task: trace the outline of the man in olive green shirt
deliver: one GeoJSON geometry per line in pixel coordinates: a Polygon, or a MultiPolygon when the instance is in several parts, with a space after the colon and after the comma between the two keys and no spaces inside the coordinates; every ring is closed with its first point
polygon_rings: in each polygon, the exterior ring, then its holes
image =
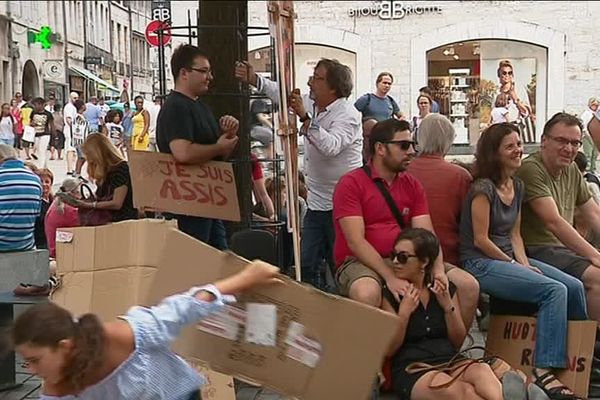
{"type": "Polygon", "coordinates": [[[522,235],[529,256],[549,264],[581,280],[585,286],[589,316],[593,319],[600,322],[600,252],[585,240],[573,227],[574,215],[576,208],[595,232],[600,233],[600,207],[596,204],[588,190],[585,181],[573,161],[582,143],[582,126],[578,117],[565,113],[556,113],[544,126],[540,150],[525,159],[517,174],[524,182],[526,190],[522,213],[522,235]]]}

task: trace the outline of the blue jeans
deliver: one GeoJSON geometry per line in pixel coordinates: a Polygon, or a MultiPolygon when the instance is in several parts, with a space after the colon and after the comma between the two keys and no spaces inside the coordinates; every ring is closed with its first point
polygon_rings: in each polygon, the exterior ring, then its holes
{"type": "Polygon", "coordinates": [[[566,274],[554,267],[534,259],[529,259],[529,263],[542,271],[544,275],[539,274],[518,264],[484,258],[466,260],[462,266],[478,280],[482,291],[499,298],[509,300],[534,303],[538,305],[535,354],[534,359],[534,365],[539,368],[565,368],[567,359],[567,319],[580,320],[587,319],[586,304],[584,288],[581,281],[566,274]]]}
{"type": "Polygon", "coordinates": [[[325,272],[322,268],[324,259],[328,266],[333,266],[333,248],[335,236],[332,211],[316,211],[308,209],[304,220],[301,241],[301,257],[302,281],[308,283],[321,290],[326,290],[325,272]]]}
{"type": "Polygon", "coordinates": [[[177,219],[179,230],[207,244],[220,250],[225,250],[228,248],[225,227],[222,220],[199,217],[182,215],[172,215],[177,219]]]}

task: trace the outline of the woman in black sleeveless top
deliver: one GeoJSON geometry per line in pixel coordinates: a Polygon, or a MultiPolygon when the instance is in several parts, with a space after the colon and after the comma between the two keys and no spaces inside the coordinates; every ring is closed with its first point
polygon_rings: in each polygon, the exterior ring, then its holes
{"type": "Polygon", "coordinates": [[[396,241],[391,256],[391,264],[397,277],[406,280],[410,283],[399,302],[387,288],[383,289],[383,309],[399,316],[400,320],[396,336],[390,346],[389,354],[392,358],[392,380],[395,393],[403,400],[471,399],[502,400],[502,391],[501,384],[487,364],[477,363],[470,366],[460,378],[446,388],[431,389],[430,385],[438,385],[450,380],[452,376],[434,371],[417,373],[406,373],[406,367],[414,362],[423,362],[434,365],[449,361],[454,357],[462,345],[467,333],[460,314],[459,303],[456,298],[454,285],[450,282],[450,287],[445,287],[436,281],[432,286],[430,277],[431,267],[439,252],[439,241],[430,231],[423,229],[409,229],[402,232],[396,241]]]}

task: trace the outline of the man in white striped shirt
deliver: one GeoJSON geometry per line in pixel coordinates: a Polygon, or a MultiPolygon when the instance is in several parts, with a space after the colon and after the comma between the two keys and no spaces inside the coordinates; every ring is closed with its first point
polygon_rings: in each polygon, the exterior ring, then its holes
{"type": "MultiPolygon", "coordinates": [[[[333,268],[333,246],[335,239],[332,214],[333,206],[332,200],[334,188],[342,175],[362,166],[362,138],[361,115],[348,99],[353,89],[353,77],[350,68],[333,59],[320,59],[307,83],[310,89],[309,95],[301,95],[299,89],[294,90],[289,102],[303,124],[299,131],[305,137],[305,160],[308,194],[308,209],[302,229],[301,252],[302,280],[320,289],[326,290],[325,272],[322,268],[323,260],[333,268]]],[[[279,102],[278,84],[257,75],[247,63],[240,63],[236,68],[236,77],[254,85],[261,92],[266,94],[274,102],[279,102]]]]}

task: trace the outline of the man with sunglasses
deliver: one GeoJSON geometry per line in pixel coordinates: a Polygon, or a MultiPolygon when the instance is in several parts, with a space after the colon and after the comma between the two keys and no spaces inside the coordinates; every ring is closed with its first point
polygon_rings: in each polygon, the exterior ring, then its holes
{"type": "MultiPolygon", "coordinates": [[[[192,164],[201,165],[209,161],[226,159],[237,145],[239,121],[231,116],[223,116],[217,121],[209,107],[198,98],[207,93],[213,77],[208,55],[194,45],[182,44],[172,53],[171,68],[175,84],[175,88],[165,101],[158,115],[156,127],[156,135],[159,152],[171,153],[176,161],[182,164],[192,164]]],[[[226,249],[227,245],[225,228],[221,220],[183,215],[174,215],[178,222],[178,226],[180,230],[220,250],[226,249]]]]}
{"type": "Polygon", "coordinates": [[[573,228],[574,216],[576,210],[587,221],[594,232],[600,233],[600,208],[595,202],[587,188],[586,182],[573,161],[582,143],[582,123],[576,116],[562,112],[554,115],[544,126],[540,150],[525,159],[517,174],[525,184],[525,196],[523,205],[521,231],[528,256],[554,266],[582,281],[586,290],[588,313],[593,320],[600,321],[600,252],[589,243],[573,228]]]}
{"type": "MultiPolygon", "coordinates": [[[[405,172],[409,164],[416,154],[417,150],[407,121],[391,119],[377,123],[372,129],[370,142],[371,160],[365,167],[354,170],[342,177],[336,187],[333,199],[333,214],[336,232],[334,252],[337,269],[336,278],[341,294],[363,303],[380,308],[382,299],[382,287],[385,284],[395,297],[403,294],[408,282],[396,278],[391,267],[389,256],[396,257],[392,252],[394,242],[402,230],[409,227],[427,229],[433,232],[425,191],[416,178],[405,172]],[[395,205],[396,211],[390,206],[382,188],[386,190],[395,205]]],[[[436,261],[433,270],[434,285],[439,288],[448,286],[448,281],[445,271],[441,254],[436,261]]]]}

